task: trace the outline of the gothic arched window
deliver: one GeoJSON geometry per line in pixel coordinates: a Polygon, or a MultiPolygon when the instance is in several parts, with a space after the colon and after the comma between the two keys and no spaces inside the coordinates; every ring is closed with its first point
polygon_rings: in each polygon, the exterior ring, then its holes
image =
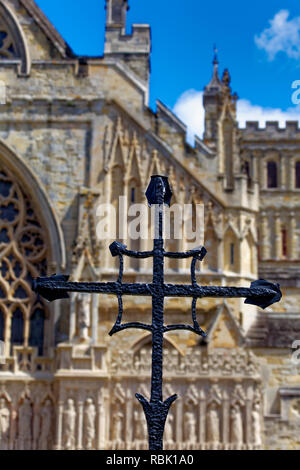
{"type": "MultiPolygon", "coordinates": [[[[10,326],[10,331],[3,327],[3,337],[8,346],[7,350],[12,351],[13,345],[29,345],[29,338],[35,338],[35,344],[39,349],[39,354],[43,353],[42,349],[44,329],[41,325],[41,319],[36,320],[37,310],[34,310],[36,303],[36,296],[33,292],[31,286],[33,278],[47,275],[47,247],[45,241],[45,236],[31,202],[14,175],[0,163],[0,310],[4,316],[3,324],[10,326]],[[38,330],[40,337],[36,339],[38,330]]],[[[43,304],[38,304],[45,317],[46,310],[43,304]]]]}
{"type": "Polygon", "coordinates": [[[30,71],[30,56],[24,33],[18,20],[12,12],[8,4],[9,2],[0,1],[0,61],[9,61],[9,63],[14,63],[18,65],[18,73],[28,75],[30,71]]]}
{"type": "Polygon", "coordinates": [[[269,161],[267,164],[267,187],[270,188],[277,188],[278,186],[277,164],[277,163],[273,161],[269,161]]]}
{"type": "Polygon", "coordinates": [[[296,161],[295,170],[295,187],[298,189],[300,189],[300,161],[298,161],[297,163],[296,161]]]}

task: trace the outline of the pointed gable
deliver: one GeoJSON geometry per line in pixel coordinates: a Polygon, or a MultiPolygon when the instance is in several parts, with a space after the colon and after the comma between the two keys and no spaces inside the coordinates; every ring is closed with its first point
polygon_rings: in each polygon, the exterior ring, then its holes
{"type": "Polygon", "coordinates": [[[10,64],[15,60],[18,67],[18,75],[29,75],[31,67],[32,60],[45,60],[74,58],[74,54],[71,49],[33,0],[0,0],[0,62],[10,60],[10,64]]]}
{"type": "Polygon", "coordinates": [[[218,306],[216,312],[208,329],[208,337],[207,341],[211,347],[216,348],[230,348],[228,349],[239,347],[244,341],[245,337],[242,329],[237,322],[231,311],[231,310],[226,301],[225,300],[223,304],[218,306]]]}

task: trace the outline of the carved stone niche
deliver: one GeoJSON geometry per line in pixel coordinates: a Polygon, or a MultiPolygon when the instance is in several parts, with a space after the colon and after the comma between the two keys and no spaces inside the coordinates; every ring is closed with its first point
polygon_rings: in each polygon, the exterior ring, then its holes
{"type": "Polygon", "coordinates": [[[10,436],[10,421],[11,413],[10,404],[6,396],[2,395],[0,397],[0,450],[9,450],[10,436]]]}
{"type": "Polygon", "coordinates": [[[39,409],[38,424],[38,434],[36,437],[36,445],[39,450],[51,450],[53,445],[54,418],[54,412],[53,414],[54,407],[52,399],[50,397],[46,397],[43,401],[39,409]]]}
{"type": "Polygon", "coordinates": [[[19,401],[18,412],[18,432],[16,446],[17,450],[32,450],[33,434],[33,404],[30,398],[26,395],[19,401]]]}
{"type": "Polygon", "coordinates": [[[300,387],[283,387],[279,389],[281,419],[286,421],[290,421],[300,426],[300,387]]]}
{"type": "Polygon", "coordinates": [[[109,437],[108,448],[116,450],[123,450],[127,447],[125,445],[126,433],[126,404],[126,391],[121,383],[116,383],[113,389],[113,395],[110,408],[110,414],[111,418],[110,423],[109,437]]]}

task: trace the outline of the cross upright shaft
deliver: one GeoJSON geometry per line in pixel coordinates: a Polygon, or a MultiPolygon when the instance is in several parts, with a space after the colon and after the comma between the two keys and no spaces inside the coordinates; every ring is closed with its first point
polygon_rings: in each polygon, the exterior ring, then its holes
{"type": "Polygon", "coordinates": [[[155,234],[153,256],[153,284],[152,307],[152,342],[153,348],[152,367],[151,402],[162,401],[162,383],[163,379],[162,375],[163,363],[163,338],[164,316],[164,296],[163,292],[164,286],[164,251],[163,228],[163,193],[164,189],[161,180],[157,184],[159,190],[158,197],[158,204],[155,209],[157,213],[155,219],[158,224],[155,228],[156,233],[155,234]]]}
{"type": "Polygon", "coordinates": [[[196,279],[195,268],[197,261],[202,261],[206,253],[206,249],[202,247],[183,253],[173,253],[164,251],[163,228],[163,218],[164,204],[170,205],[172,193],[166,176],[151,176],[151,181],[146,193],[149,205],[155,205],[155,233],[153,250],[148,252],[138,252],[127,250],[126,246],[118,242],[114,242],[110,247],[112,256],[119,256],[120,262],[119,276],[117,282],[99,283],[88,283],[68,282],[68,276],[53,276],[49,278],[38,278],[33,281],[33,290],[50,301],[68,297],[68,292],[87,292],[113,294],[117,296],[119,305],[119,313],[116,321],[110,333],[112,335],[128,328],[136,328],[150,331],[152,335],[152,362],[151,393],[150,402],[140,394],[135,395],[143,407],[148,425],[149,445],[149,450],[162,450],[164,428],[170,407],[176,399],[177,395],[172,396],[163,401],[162,389],[163,379],[163,336],[165,332],[184,329],[206,337],[206,335],[197,323],[196,308],[197,299],[204,297],[246,297],[245,303],[265,308],[281,299],[281,293],[279,284],[274,284],[264,280],[253,281],[250,288],[246,288],[210,286],[199,286],[196,279]],[[122,295],[139,295],[152,297],[152,324],[148,325],[140,322],[122,323],[123,306],[122,295]],[[153,257],[153,279],[151,284],[129,284],[123,283],[123,255],[140,259],[153,257]],[[192,297],[192,314],[193,326],[184,324],[164,325],[164,297],[192,297]],[[164,283],[164,257],[175,258],[192,258],[191,267],[191,285],[176,285],[164,283]]]}

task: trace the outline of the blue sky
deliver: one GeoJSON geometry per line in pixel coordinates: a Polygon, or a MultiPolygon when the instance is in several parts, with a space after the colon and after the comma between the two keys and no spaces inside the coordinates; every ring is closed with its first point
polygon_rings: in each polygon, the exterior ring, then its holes
{"type": "MultiPolygon", "coordinates": [[[[256,119],[262,124],[265,119],[270,120],[300,119],[299,109],[292,102],[292,83],[300,78],[300,0],[282,0],[241,2],[240,0],[215,0],[211,1],[189,0],[130,0],[130,10],[128,14],[128,32],[132,23],[150,23],[152,30],[152,40],[153,46],[151,62],[152,68],[150,98],[150,106],[155,109],[155,100],[159,99],[175,111],[191,128],[191,132],[202,133],[203,122],[202,97],[201,92],[210,79],[212,68],[213,43],[216,43],[219,51],[220,71],[228,67],[232,77],[232,87],[240,97],[238,116],[242,126],[245,119],[251,120],[256,119]]],[[[103,0],[37,0],[38,4],[76,53],[84,55],[103,55],[105,14],[103,0]]]]}

